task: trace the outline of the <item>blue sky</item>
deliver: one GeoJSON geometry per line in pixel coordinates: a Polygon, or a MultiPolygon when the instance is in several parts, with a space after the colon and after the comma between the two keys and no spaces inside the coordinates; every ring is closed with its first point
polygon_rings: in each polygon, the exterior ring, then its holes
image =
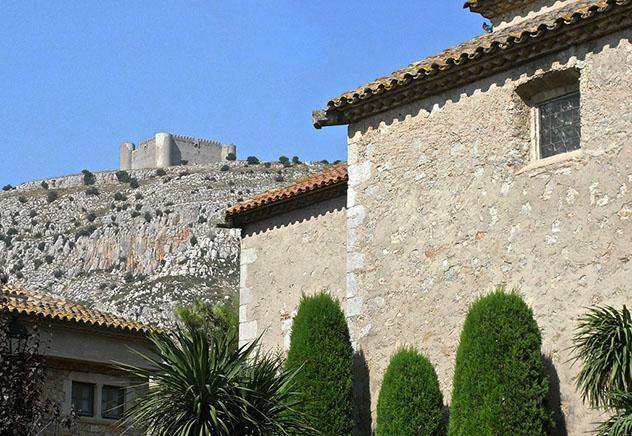
{"type": "Polygon", "coordinates": [[[311,125],[311,110],[322,109],[330,98],[480,33],[483,18],[462,9],[463,0],[400,2],[364,0],[299,0],[163,1],[151,0],[57,1],[0,1],[2,21],[0,36],[0,185],[90,170],[116,169],[119,142],[138,142],[160,130],[236,143],[240,159],[252,154],[264,159],[276,159],[280,154],[299,155],[303,160],[346,159],[346,127],[315,130],[311,125]]]}

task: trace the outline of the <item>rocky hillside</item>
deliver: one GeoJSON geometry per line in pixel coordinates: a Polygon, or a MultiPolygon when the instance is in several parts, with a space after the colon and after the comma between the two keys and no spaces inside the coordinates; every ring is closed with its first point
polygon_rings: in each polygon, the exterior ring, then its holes
{"type": "Polygon", "coordinates": [[[224,208],[257,193],[288,184],[322,168],[315,163],[284,167],[276,162],[249,166],[241,161],[197,166],[175,167],[164,170],[88,173],[27,183],[0,194],[0,278],[42,292],[147,322],[166,322],[172,319],[174,306],[201,297],[211,301],[231,300],[237,296],[239,263],[239,234],[234,230],[216,228],[224,208]]]}

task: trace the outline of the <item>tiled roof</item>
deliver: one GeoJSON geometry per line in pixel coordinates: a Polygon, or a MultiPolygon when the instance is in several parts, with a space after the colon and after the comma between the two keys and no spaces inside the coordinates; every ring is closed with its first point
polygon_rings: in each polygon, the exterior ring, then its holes
{"type": "MultiPolygon", "coordinates": [[[[500,65],[509,64],[510,66],[542,54],[536,50],[523,54],[519,57],[507,55],[499,59],[498,63],[481,64],[485,58],[529,44],[577,25],[604,17],[615,11],[619,12],[622,17],[620,25],[627,26],[632,0],[577,0],[577,1],[508,27],[478,36],[468,41],[422,60],[342,95],[329,101],[325,110],[313,112],[314,126],[318,128],[328,125],[346,124],[426,96],[431,95],[461,84],[462,80],[472,81],[498,71],[500,65]],[[480,64],[459,78],[460,82],[449,80],[439,86],[435,84],[444,76],[475,63],[480,64]],[[393,94],[391,101],[381,104],[382,100],[386,101],[393,94]]],[[[564,44],[577,43],[576,39],[565,39],[564,44]]],[[[586,35],[586,38],[599,37],[598,33],[586,35]]],[[[600,29],[601,35],[610,29],[600,29]]],[[[548,46],[542,50],[551,50],[548,46]]]]}
{"type": "Polygon", "coordinates": [[[48,319],[80,323],[91,326],[98,326],[133,332],[148,332],[153,328],[149,326],[104,312],[88,308],[27,290],[8,284],[0,284],[0,311],[6,311],[10,313],[41,317],[48,319]]]}
{"type": "Polygon", "coordinates": [[[347,183],[348,179],[347,167],[345,163],[326,168],[322,173],[310,176],[287,187],[277,189],[269,191],[251,198],[226,210],[225,215],[227,219],[231,218],[249,211],[265,207],[278,203],[287,201],[309,193],[347,183]]]}

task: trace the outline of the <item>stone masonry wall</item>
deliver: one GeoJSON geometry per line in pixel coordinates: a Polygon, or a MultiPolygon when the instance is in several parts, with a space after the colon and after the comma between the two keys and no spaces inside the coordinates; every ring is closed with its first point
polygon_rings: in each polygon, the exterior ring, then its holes
{"type": "Polygon", "coordinates": [[[288,351],[291,324],[302,295],[326,291],[342,302],[345,296],[345,254],[346,250],[345,213],[345,196],[318,203],[300,210],[269,218],[244,228],[241,249],[240,318],[240,343],[246,343],[263,333],[262,342],[267,349],[277,351],[288,351]]]}
{"type": "Polygon", "coordinates": [[[450,401],[456,348],[469,304],[501,283],[517,287],[533,310],[543,335],[543,353],[552,360],[551,380],[561,390],[561,413],[557,423],[574,435],[590,430],[597,415],[582,403],[572,380],[580,368],[569,363],[571,340],[577,317],[591,304],[630,305],[632,288],[632,31],[628,30],[588,44],[582,45],[451,92],[377,115],[349,127],[348,255],[347,266],[348,317],[356,346],[364,352],[369,367],[372,408],[374,414],[379,388],[390,357],[400,346],[414,345],[428,355],[437,370],[445,400],[450,401]],[[529,107],[516,95],[515,87],[549,70],[575,67],[581,71],[582,150],[544,162],[531,162],[531,115],[529,107]]]}

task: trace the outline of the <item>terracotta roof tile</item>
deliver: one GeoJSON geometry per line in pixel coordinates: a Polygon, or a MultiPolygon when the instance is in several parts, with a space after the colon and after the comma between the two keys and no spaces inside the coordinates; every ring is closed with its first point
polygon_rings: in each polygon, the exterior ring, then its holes
{"type": "Polygon", "coordinates": [[[312,175],[289,186],[269,191],[251,198],[226,210],[225,215],[227,219],[252,210],[264,207],[280,202],[292,199],[301,195],[348,182],[347,164],[341,164],[327,168],[320,174],[312,175]]]}
{"type": "Polygon", "coordinates": [[[83,307],[83,306],[45,295],[29,291],[10,284],[0,284],[0,310],[12,313],[33,316],[38,316],[53,320],[70,321],[95,326],[105,327],[128,331],[145,333],[151,331],[153,327],[104,312],[83,307]]]}
{"type": "MultiPolygon", "coordinates": [[[[345,124],[351,122],[342,113],[345,109],[375,100],[379,96],[386,95],[421,80],[437,78],[444,73],[478,59],[501,51],[506,50],[585,20],[602,15],[612,10],[627,8],[632,4],[632,0],[578,0],[570,4],[494,32],[483,34],[463,43],[396,71],[389,75],[345,93],[329,101],[325,110],[314,112],[314,125],[318,128],[326,125],[345,124]]],[[[385,110],[376,104],[377,108],[369,110],[365,116],[385,110]]],[[[434,89],[436,93],[442,89],[434,89]]],[[[485,75],[483,70],[480,74],[485,75]]]]}

